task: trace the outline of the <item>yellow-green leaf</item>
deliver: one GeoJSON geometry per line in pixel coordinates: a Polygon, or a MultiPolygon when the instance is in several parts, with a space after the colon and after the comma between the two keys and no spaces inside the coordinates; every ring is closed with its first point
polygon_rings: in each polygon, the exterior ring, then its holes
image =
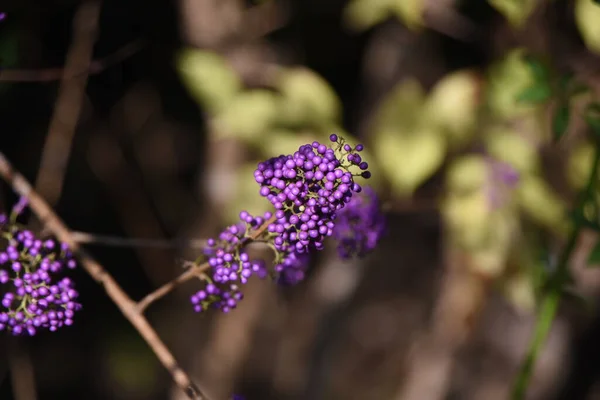
{"type": "Polygon", "coordinates": [[[589,177],[594,156],[594,148],[592,144],[588,142],[581,142],[574,147],[569,156],[567,166],[567,174],[568,180],[574,189],[582,189],[589,177]]]}
{"type": "Polygon", "coordinates": [[[253,91],[242,92],[232,99],[229,105],[216,115],[213,124],[214,130],[219,137],[234,137],[251,142],[256,142],[260,140],[268,133],[275,121],[278,114],[279,106],[277,94],[267,90],[258,89],[253,91]]]}
{"type": "Polygon", "coordinates": [[[558,105],[552,117],[552,127],[553,139],[557,141],[561,139],[567,131],[569,124],[571,115],[570,108],[568,102],[565,102],[558,105]]]}
{"type": "Polygon", "coordinates": [[[337,95],[325,79],[309,69],[303,68],[294,68],[281,71],[276,80],[275,85],[282,95],[283,104],[279,118],[285,124],[296,126],[318,126],[339,121],[341,117],[341,103],[337,95]]]}
{"type": "Polygon", "coordinates": [[[389,5],[392,0],[351,0],[344,10],[343,18],[346,25],[350,28],[358,31],[370,28],[375,25],[383,21],[390,16],[391,12],[389,5]]]}
{"type": "Polygon", "coordinates": [[[547,102],[550,98],[552,94],[552,90],[548,82],[538,82],[527,88],[517,96],[517,101],[523,103],[528,103],[535,104],[547,102]]]}
{"type": "Polygon", "coordinates": [[[538,156],[536,148],[524,138],[514,131],[501,129],[493,129],[488,135],[485,140],[486,148],[489,154],[499,161],[506,162],[522,174],[538,171],[539,163],[538,156]]]}
{"type": "Polygon", "coordinates": [[[446,182],[449,191],[465,193],[481,189],[488,177],[488,166],[482,155],[467,155],[453,161],[448,169],[446,182]]]}
{"type": "Polygon", "coordinates": [[[411,195],[416,188],[435,173],[444,160],[446,147],[445,141],[442,135],[437,131],[424,129],[411,132],[404,132],[396,130],[386,130],[378,132],[372,143],[373,152],[386,176],[391,183],[394,190],[398,195],[411,195]]]}
{"type": "Polygon", "coordinates": [[[397,84],[385,98],[379,108],[375,120],[375,130],[385,130],[396,129],[411,130],[416,128],[421,122],[426,98],[424,89],[418,81],[413,79],[406,79],[397,84]]]}
{"type": "Polygon", "coordinates": [[[395,14],[409,29],[416,30],[423,26],[423,18],[425,7],[425,0],[390,0],[390,8],[393,14],[395,14]]]}
{"type": "Polygon", "coordinates": [[[538,0],[488,0],[490,4],[503,14],[508,21],[515,27],[522,27],[535,8],[538,3],[538,0]]]}
{"type": "Polygon", "coordinates": [[[501,285],[503,291],[509,302],[514,306],[517,311],[524,313],[529,313],[533,311],[536,304],[535,289],[533,280],[531,275],[523,271],[518,271],[520,272],[512,274],[504,279],[501,285]]]}
{"type": "Polygon", "coordinates": [[[458,195],[450,194],[444,201],[442,205],[442,213],[446,223],[450,230],[450,238],[452,242],[469,251],[481,247],[486,240],[489,232],[489,227],[488,220],[490,213],[489,201],[483,191],[476,191],[467,195],[458,195]]]}
{"type": "Polygon", "coordinates": [[[488,83],[486,90],[487,103],[490,110],[494,115],[503,118],[510,118],[524,115],[536,109],[537,105],[525,103],[518,101],[518,96],[534,84],[534,76],[531,69],[525,60],[525,54],[523,49],[515,49],[506,55],[504,59],[494,64],[489,70],[488,83]]]}
{"type": "Polygon", "coordinates": [[[477,115],[480,86],[480,81],[477,75],[472,71],[465,70],[452,73],[446,76],[439,82],[436,85],[428,98],[425,110],[426,114],[426,121],[443,130],[448,134],[449,142],[452,145],[458,145],[462,144],[469,139],[472,135],[477,115]]]}
{"type": "Polygon", "coordinates": [[[593,52],[600,53],[600,7],[591,0],[577,0],[575,4],[575,20],[578,28],[587,47],[593,52]]]}
{"type": "Polygon", "coordinates": [[[564,233],[564,231],[568,222],[567,218],[567,208],[565,202],[549,187],[547,183],[537,176],[526,176],[521,178],[521,182],[517,190],[517,195],[519,203],[525,212],[533,219],[560,234],[564,233]]]}
{"type": "Polygon", "coordinates": [[[211,113],[217,112],[226,106],[242,89],[242,84],[240,79],[235,72],[220,55],[211,52],[193,49],[187,49],[180,52],[177,58],[177,68],[184,84],[192,96],[204,107],[211,113]]]}
{"type": "Polygon", "coordinates": [[[587,262],[588,266],[592,266],[597,267],[600,263],[600,241],[597,241],[594,246],[590,252],[588,256],[587,262]]]}

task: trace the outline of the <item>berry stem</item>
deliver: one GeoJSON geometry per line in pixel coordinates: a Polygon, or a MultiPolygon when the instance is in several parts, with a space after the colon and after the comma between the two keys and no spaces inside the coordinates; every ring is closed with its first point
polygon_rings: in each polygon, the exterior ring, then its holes
{"type": "MultiPolygon", "coordinates": [[[[521,365],[513,386],[511,398],[515,400],[521,400],[525,398],[527,388],[531,378],[536,361],[548,335],[559,307],[564,284],[569,278],[569,261],[576,247],[578,239],[584,227],[582,218],[577,218],[559,260],[555,273],[550,279],[548,288],[542,300],[533,334],[525,357],[521,365]]],[[[592,197],[598,177],[598,168],[600,161],[600,144],[597,143],[593,162],[586,187],[582,192],[577,209],[581,210],[592,197]]]]}
{"type": "MultiPolygon", "coordinates": [[[[204,274],[210,268],[209,264],[206,262],[199,265],[194,265],[177,277],[158,288],[144,297],[137,304],[137,308],[138,312],[143,313],[147,308],[151,304],[168,294],[178,286],[196,277],[201,278],[204,274]]],[[[244,241],[240,243],[240,247],[244,246],[250,241],[257,240],[267,230],[268,226],[276,220],[275,216],[273,216],[268,220],[266,221],[258,228],[244,241]]]]}
{"type": "Polygon", "coordinates": [[[145,317],[138,310],[134,301],[128,296],[114,279],[101,265],[85,252],[73,238],[69,229],[64,223],[53,211],[44,199],[33,189],[28,181],[19,173],[13,167],[5,156],[0,151],[0,176],[12,187],[15,192],[29,200],[30,208],[37,216],[42,224],[60,240],[68,245],[79,259],[84,270],[105,289],[106,293],[148,344],[164,367],[170,372],[173,380],[190,400],[209,400],[208,396],[202,392],[200,388],[193,383],[189,375],[180,367],[172,354],[145,317]]]}
{"type": "Polygon", "coordinates": [[[193,267],[192,267],[174,279],[163,285],[147,295],[138,302],[136,306],[138,312],[142,313],[153,303],[168,294],[178,286],[196,277],[201,277],[210,267],[207,262],[193,267]]]}

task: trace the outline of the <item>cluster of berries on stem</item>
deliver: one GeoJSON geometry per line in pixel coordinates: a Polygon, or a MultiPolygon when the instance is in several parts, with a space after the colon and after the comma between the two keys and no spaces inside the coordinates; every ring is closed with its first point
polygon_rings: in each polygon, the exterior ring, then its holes
{"type": "Polygon", "coordinates": [[[66,270],[76,268],[76,263],[67,245],[50,238],[42,239],[20,225],[17,220],[27,206],[26,199],[22,198],[13,208],[10,215],[0,214],[0,233],[2,237],[0,247],[0,331],[8,331],[15,335],[27,334],[32,336],[41,330],[55,331],[61,327],[73,325],[75,313],[82,307],[77,301],[79,295],[72,280],[62,274],[66,270]]]}
{"type": "Polygon", "coordinates": [[[343,239],[343,247],[353,246],[357,251],[339,252],[345,258],[353,254],[362,255],[373,248],[383,232],[383,224],[374,192],[368,191],[368,201],[354,200],[364,190],[355,178],[370,178],[369,165],[361,157],[363,145],[352,146],[336,135],[330,135],[330,147],[316,141],[302,146],[292,154],[275,157],[258,164],[253,176],[259,187],[259,193],[272,204],[275,211],[256,217],[243,210],[240,214],[240,222],[225,229],[216,240],[210,239],[205,253],[210,271],[204,276],[207,286],[190,297],[194,310],[199,312],[211,307],[227,312],[234,309],[243,296],[239,288],[255,274],[261,278],[271,275],[281,284],[293,285],[304,279],[309,256],[314,251],[322,250],[328,237],[343,239]],[[274,254],[273,266],[270,270],[264,260],[251,260],[244,247],[251,242],[261,242],[271,248],[274,254]],[[361,234],[352,236],[353,241],[349,241],[345,229],[364,229],[361,234]],[[366,216],[367,220],[361,224],[353,223],[356,217],[366,216]],[[343,223],[339,226],[336,221],[341,215],[343,223]],[[349,207],[357,210],[345,213],[349,207]]]}

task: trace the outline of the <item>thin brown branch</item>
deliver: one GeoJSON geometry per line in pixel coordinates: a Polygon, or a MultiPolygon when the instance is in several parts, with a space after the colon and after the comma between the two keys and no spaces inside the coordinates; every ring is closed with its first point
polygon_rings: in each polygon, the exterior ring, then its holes
{"type": "Polygon", "coordinates": [[[66,78],[70,79],[80,77],[83,75],[95,75],[100,73],[113,66],[122,62],[138,52],[145,46],[143,40],[136,40],[129,43],[107,57],[96,60],[90,62],[88,70],[68,71],[64,68],[32,69],[4,69],[0,70],[0,82],[51,82],[66,78]]]}
{"type": "MultiPolygon", "coordinates": [[[[147,295],[137,303],[137,309],[139,313],[143,313],[147,307],[170,292],[181,284],[186,282],[196,277],[201,277],[210,267],[207,262],[199,265],[192,264],[190,268],[182,274],[147,295]]],[[[265,232],[269,225],[275,221],[275,216],[273,216],[268,220],[266,221],[250,235],[249,239],[252,240],[256,239],[265,232]]]]}
{"type": "Polygon", "coordinates": [[[147,308],[151,304],[163,297],[180,285],[196,277],[201,277],[204,272],[209,269],[208,263],[204,263],[197,266],[195,265],[174,279],[163,285],[154,291],[150,293],[137,303],[137,309],[139,313],[143,313],[147,308]]]}
{"type": "Polygon", "coordinates": [[[100,9],[100,0],[90,0],[83,3],[76,12],[73,23],[73,41],[68,52],[63,76],[43,151],[35,187],[45,198],[51,204],[55,204],[61,193],[73,138],[84,99],[88,75],[84,71],[88,71],[97,34],[100,9]]]}
{"type": "Polygon", "coordinates": [[[176,248],[191,248],[200,249],[206,246],[206,240],[200,239],[193,239],[187,240],[179,239],[171,240],[140,238],[128,238],[106,235],[102,235],[91,233],[81,232],[72,232],[73,239],[81,244],[92,244],[115,247],[138,247],[161,248],[169,249],[176,248]]]}
{"type": "Polygon", "coordinates": [[[160,361],[171,374],[174,381],[186,394],[191,400],[208,400],[207,396],[193,383],[188,375],[177,363],[174,357],[144,316],[139,312],[135,302],[128,296],[114,279],[102,266],[83,250],[73,238],[69,229],[53,211],[44,199],[34,191],[28,181],[14,169],[4,154],[0,153],[0,176],[9,183],[16,193],[27,198],[31,209],[36,215],[43,225],[61,241],[67,244],[77,256],[84,270],[95,280],[104,287],[106,293],[149,345],[160,361]]]}

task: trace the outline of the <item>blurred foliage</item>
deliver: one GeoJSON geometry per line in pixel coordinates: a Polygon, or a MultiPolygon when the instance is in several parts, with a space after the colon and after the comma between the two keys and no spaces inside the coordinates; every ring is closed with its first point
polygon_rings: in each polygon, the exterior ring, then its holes
{"type": "MultiPolygon", "coordinates": [[[[600,108],[595,108],[589,89],[571,74],[556,74],[546,61],[520,48],[514,48],[483,71],[468,69],[454,71],[443,77],[427,92],[416,79],[404,78],[390,89],[378,106],[371,121],[366,155],[373,170],[372,186],[377,189],[389,187],[391,199],[407,198],[432,177],[439,174],[445,176],[445,188],[440,205],[451,243],[469,256],[469,266],[479,273],[497,279],[507,297],[521,310],[533,310],[547,266],[531,249],[541,246],[522,230],[533,225],[562,239],[571,225],[568,202],[545,177],[540,154],[542,149],[563,138],[579,118],[573,111],[584,107],[583,120],[600,132],[600,108]]],[[[191,92],[208,115],[214,138],[236,138],[257,152],[240,170],[229,219],[234,221],[240,208],[256,213],[263,212],[267,205],[247,179],[259,160],[284,153],[315,140],[326,141],[331,132],[343,135],[354,145],[358,141],[340,127],[342,111],[340,99],[328,83],[314,71],[300,67],[280,67],[270,87],[259,89],[245,88],[221,56],[199,50],[186,50],[178,65],[191,92]]],[[[424,0],[351,0],[344,11],[345,24],[356,30],[368,29],[390,18],[399,18],[408,28],[416,30],[424,26],[424,0]]],[[[564,179],[572,189],[580,189],[585,182],[592,162],[593,144],[581,137],[567,151],[564,179]]],[[[577,1],[577,22],[587,46],[595,52],[600,46],[599,9],[591,0],[577,1]]],[[[522,27],[538,5],[538,1],[489,0],[491,4],[516,28],[522,27]]]]}
{"type": "Polygon", "coordinates": [[[274,125],[278,117],[278,99],[274,93],[270,91],[261,89],[239,92],[227,105],[223,110],[215,115],[214,120],[214,132],[221,137],[234,137],[246,141],[252,141],[256,138],[260,138],[264,132],[268,132],[274,125]]]}
{"type": "Polygon", "coordinates": [[[467,70],[449,73],[434,87],[425,106],[425,116],[436,130],[440,130],[447,137],[448,145],[452,148],[460,147],[466,144],[472,137],[475,132],[475,127],[482,88],[482,80],[475,71],[467,70]]]}
{"type": "Polygon", "coordinates": [[[593,0],[576,0],[575,7],[575,20],[586,46],[593,52],[600,53],[600,24],[598,24],[600,17],[600,6],[598,6],[598,2],[593,0]]]}
{"type": "MultiPolygon", "coordinates": [[[[213,140],[236,139],[257,151],[256,158],[238,171],[238,181],[235,194],[226,210],[234,210],[225,215],[229,222],[237,221],[239,209],[245,209],[250,212],[261,213],[268,209],[268,203],[259,195],[254,183],[247,179],[252,175],[258,161],[282,154],[312,141],[328,142],[329,135],[334,132],[342,136],[353,146],[360,142],[341,127],[342,109],[340,99],[328,82],[313,71],[302,67],[280,68],[276,71],[271,87],[258,89],[246,88],[223,57],[213,52],[194,49],[184,50],[176,62],[183,80],[191,93],[207,115],[213,140]]],[[[373,174],[370,184],[377,188],[381,181],[377,161],[372,161],[369,166],[373,174]]],[[[362,153],[366,159],[373,160],[366,148],[362,153]]]]}
{"type": "Polygon", "coordinates": [[[126,333],[120,332],[106,337],[105,345],[106,369],[112,381],[118,384],[120,392],[135,394],[134,397],[140,397],[149,396],[156,391],[156,377],[162,372],[161,367],[154,356],[145,345],[134,333],[126,333]]]}
{"type": "Polygon", "coordinates": [[[411,194],[422,182],[433,174],[444,160],[446,145],[441,131],[430,124],[431,120],[425,117],[426,96],[420,84],[412,79],[399,83],[384,100],[374,121],[372,143],[374,155],[381,165],[382,171],[390,182],[395,193],[402,195],[411,194]]]}
{"type": "Polygon", "coordinates": [[[506,18],[513,26],[518,28],[522,27],[537,5],[540,3],[539,0],[488,0],[489,4],[495,8],[506,17],[506,18]]]}
{"type": "Polygon", "coordinates": [[[224,108],[242,90],[242,85],[241,81],[237,75],[229,66],[223,58],[212,52],[197,50],[187,49],[180,52],[177,63],[181,76],[191,95],[210,112],[217,112],[224,108]]]}
{"type": "MultiPolygon", "coordinates": [[[[521,213],[557,235],[563,235],[568,225],[567,204],[543,177],[539,152],[539,147],[565,134],[570,121],[570,97],[580,92],[570,79],[557,85],[549,67],[522,49],[514,49],[492,65],[484,75],[472,70],[459,70],[446,75],[427,93],[417,80],[404,79],[391,89],[381,102],[371,123],[370,154],[365,154],[373,168],[373,181],[369,183],[378,189],[383,182],[388,182],[393,198],[410,196],[445,165],[446,192],[440,205],[454,245],[470,254],[470,266],[487,276],[500,278],[509,299],[522,309],[531,309],[534,303],[535,283],[530,274],[521,272],[533,263],[512,255],[520,253],[521,213]],[[554,97],[561,99],[549,133],[544,115],[554,97]],[[516,272],[507,270],[508,261],[517,265],[516,272]],[[475,144],[481,149],[475,152],[466,151],[475,144]]],[[[343,135],[353,144],[358,142],[340,127],[341,104],[337,95],[324,79],[306,68],[280,68],[271,87],[267,89],[245,88],[221,56],[199,50],[186,50],[179,60],[179,68],[190,90],[207,114],[214,138],[234,138],[257,150],[257,158],[246,163],[239,171],[236,193],[228,209],[233,210],[227,217],[232,222],[242,208],[258,214],[268,207],[247,177],[253,172],[258,160],[284,153],[314,140],[326,141],[331,131],[343,135]]],[[[367,26],[390,13],[392,2],[379,2],[380,14],[362,15],[359,7],[366,7],[360,0],[348,5],[346,16],[356,25],[367,26]],[[357,20],[354,12],[366,18],[357,20]]],[[[569,159],[568,180],[580,186],[581,169],[589,168],[589,146],[580,144],[569,159]]],[[[516,19],[516,9],[507,9],[511,19],[516,19]]],[[[528,7],[518,9],[525,12],[528,7]]]]}
{"type": "Polygon", "coordinates": [[[403,21],[409,29],[417,30],[423,26],[423,17],[425,6],[425,0],[351,0],[344,12],[344,20],[349,27],[355,30],[362,30],[370,28],[379,23],[391,17],[396,17],[403,21]]]}
{"type": "MultiPolygon", "coordinates": [[[[214,50],[183,48],[174,61],[185,86],[204,114],[211,141],[234,140],[244,147],[244,159],[238,160],[232,198],[223,208],[227,222],[237,221],[240,209],[257,215],[271,208],[251,178],[258,162],[285,153],[313,141],[327,142],[331,132],[343,136],[352,145],[366,141],[363,159],[368,160],[373,177],[367,183],[380,192],[386,205],[404,204],[409,198],[419,203],[427,193],[435,192],[433,202],[440,212],[448,242],[476,277],[492,280],[506,297],[519,311],[532,312],[551,283],[561,258],[549,250],[552,244],[564,242],[578,224],[600,235],[600,192],[596,181],[591,198],[581,204],[577,194],[587,189],[600,136],[600,106],[594,93],[577,73],[557,73],[548,58],[521,48],[511,48],[489,64],[446,72],[430,89],[396,65],[393,73],[403,78],[390,84],[372,115],[366,137],[357,138],[343,126],[344,111],[340,97],[326,79],[305,66],[270,66],[260,87],[249,87],[226,57],[214,50]],[[549,153],[556,159],[542,158],[549,153]]],[[[459,14],[468,8],[464,2],[445,2],[436,10],[437,3],[424,0],[350,0],[344,3],[343,24],[355,31],[375,31],[364,36],[371,46],[376,42],[378,25],[394,19],[412,32],[397,30],[411,39],[428,28],[437,31],[430,42],[446,49],[452,25],[452,13],[444,14],[444,6],[459,14]],[[446,25],[441,15],[450,16],[446,25]]],[[[109,376],[127,391],[143,393],[155,384],[157,364],[131,336],[121,334],[108,337],[105,353],[109,376]]],[[[543,40],[521,38],[532,15],[548,5],[538,0],[487,0],[489,4],[516,33],[493,40],[489,51],[469,42],[464,48],[482,50],[484,58],[511,42],[537,44],[543,40]]],[[[577,0],[568,3],[574,7],[574,22],[583,44],[592,53],[600,54],[600,0],[577,0]]],[[[0,37],[1,67],[17,67],[19,50],[19,31],[4,22],[0,37]]],[[[598,238],[586,261],[593,266],[600,266],[600,242],[598,238]]],[[[236,37],[222,51],[247,45],[236,37]]],[[[455,63],[462,55],[452,55],[450,65],[473,65],[472,61],[455,63]]],[[[579,299],[568,284],[561,288],[565,294],[579,299]]],[[[561,68],[567,69],[575,64],[561,60],[561,68]]],[[[482,28],[481,21],[473,21],[476,28],[482,28]]],[[[577,47],[570,55],[582,53],[577,47]]]]}
{"type": "Polygon", "coordinates": [[[280,73],[274,83],[274,88],[282,95],[279,110],[279,123],[286,126],[304,126],[308,123],[316,128],[326,128],[332,123],[339,123],[341,118],[341,103],[337,95],[325,80],[309,69],[303,68],[294,68],[284,70],[280,73]]]}

